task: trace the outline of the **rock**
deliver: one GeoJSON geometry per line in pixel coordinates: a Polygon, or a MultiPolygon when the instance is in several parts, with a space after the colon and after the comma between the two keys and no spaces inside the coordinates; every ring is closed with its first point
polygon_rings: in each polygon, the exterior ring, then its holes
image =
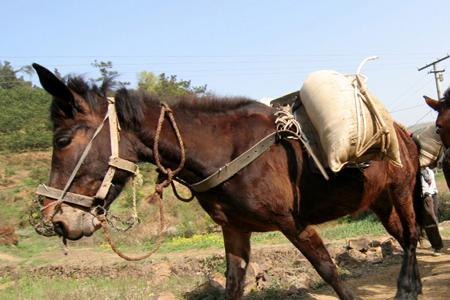
{"type": "Polygon", "coordinates": [[[445,220],[447,221],[444,221],[440,223],[439,222],[439,227],[442,228],[450,228],[450,220],[445,220]]]}
{"type": "MultiPolygon", "coordinates": [[[[224,286],[217,281],[215,281],[217,280],[212,278],[208,278],[208,280],[204,283],[195,288],[193,291],[189,292],[184,295],[184,298],[188,300],[214,299],[222,299],[225,292],[224,286]]],[[[223,283],[225,280],[225,278],[223,278],[223,283]]]]}
{"type": "Polygon", "coordinates": [[[220,273],[217,272],[217,273],[212,274],[208,280],[210,285],[218,289],[225,289],[226,283],[226,279],[224,275],[220,273]]]}
{"type": "Polygon", "coordinates": [[[350,250],[351,249],[353,249],[357,250],[361,252],[366,252],[369,248],[370,247],[369,245],[370,243],[368,239],[364,238],[359,238],[357,239],[351,239],[347,241],[347,243],[346,248],[350,250]]]}
{"type": "Polygon", "coordinates": [[[250,262],[247,268],[246,275],[246,281],[245,285],[244,294],[246,294],[254,290],[258,290],[258,278],[260,279],[265,276],[263,276],[261,268],[258,263],[250,262]]]}
{"type": "Polygon", "coordinates": [[[367,250],[366,257],[367,255],[367,261],[373,264],[379,264],[383,262],[383,256],[382,249],[379,245],[379,247],[371,247],[368,252],[367,250]]]}
{"type": "Polygon", "coordinates": [[[346,267],[349,268],[356,267],[360,266],[361,263],[367,261],[367,256],[363,253],[357,250],[353,249],[349,249],[349,250],[343,252],[337,255],[336,256],[336,263],[340,266],[346,267]]]}
{"type": "Polygon", "coordinates": [[[371,247],[379,247],[381,246],[381,242],[378,240],[372,240],[369,245],[371,247]]]}
{"type": "Polygon", "coordinates": [[[380,246],[382,251],[382,256],[385,257],[392,256],[394,251],[394,249],[393,244],[391,239],[386,239],[388,240],[383,241],[380,246]]]}

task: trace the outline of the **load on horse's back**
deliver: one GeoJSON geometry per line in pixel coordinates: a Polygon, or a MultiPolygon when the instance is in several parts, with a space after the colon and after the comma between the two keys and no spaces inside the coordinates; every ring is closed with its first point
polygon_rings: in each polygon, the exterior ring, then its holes
{"type": "Polygon", "coordinates": [[[216,223],[222,227],[227,265],[226,295],[232,299],[241,299],[245,283],[245,274],[250,258],[250,239],[252,232],[281,231],[306,257],[325,281],[331,285],[341,299],[355,299],[354,294],[340,279],[335,265],[313,225],[332,220],[347,214],[369,209],[376,213],[389,233],[396,238],[404,249],[402,265],[397,284],[397,299],[415,299],[421,291],[421,283],[417,265],[416,250],[418,235],[416,224],[415,197],[417,192],[418,152],[416,144],[404,129],[394,124],[402,168],[388,161],[374,161],[365,169],[345,168],[326,179],[309,163],[308,154],[298,140],[277,135],[275,109],[245,98],[229,98],[186,96],[164,105],[156,95],[122,89],[117,91],[113,104],[106,97],[107,91],[92,87],[76,77],[64,83],[42,66],[34,64],[44,89],[53,96],[51,111],[54,134],[54,145],[50,180],[48,186],[56,192],[46,194],[43,213],[62,237],[74,240],[93,234],[110,206],[133,173],[128,167],[140,161],[144,161],[164,166],[167,172],[160,171],[160,183],[170,179],[179,180],[189,186],[198,183],[221,170],[265,138],[274,135],[275,139],[269,138],[271,145],[253,161],[225,181],[207,190],[193,191],[200,204],[216,223]],[[119,163],[110,162],[113,140],[109,126],[103,126],[114,112],[121,127],[117,147],[119,163]],[[68,193],[78,199],[89,199],[84,205],[73,204],[67,197],[68,193]],[[109,186],[105,197],[96,197],[104,183],[109,186]],[[160,126],[170,120],[177,125],[178,133],[173,131],[175,126],[160,126]],[[170,109],[171,117],[162,113],[162,105],[170,109]],[[105,180],[110,168],[114,168],[114,174],[105,180]]]}

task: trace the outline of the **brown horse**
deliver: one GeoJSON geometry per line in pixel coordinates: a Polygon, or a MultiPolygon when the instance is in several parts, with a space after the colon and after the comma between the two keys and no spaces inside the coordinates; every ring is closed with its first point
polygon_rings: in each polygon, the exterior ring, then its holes
{"type": "MultiPolygon", "coordinates": [[[[250,258],[250,237],[252,232],[280,231],[300,250],[326,282],[332,286],[341,299],[356,299],[338,276],[337,269],[313,225],[329,221],[348,214],[370,209],[378,215],[388,232],[398,240],[404,249],[404,257],[397,285],[397,299],[416,299],[422,288],[416,258],[416,245],[418,238],[415,207],[416,179],[418,172],[418,148],[406,131],[396,126],[403,167],[397,167],[390,163],[375,161],[366,169],[348,168],[334,175],[327,181],[313,170],[300,143],[292,140],[282,140],[223,184],[205,192],[194,193],[197,199],[213,220],[222,227],[226,253],[227,269],[226,296],[231,299],[240,299],[243,293],[245,272],[250,258]]],[[[244,98],[224,98],[187,96],[170,104],[185,144],[187,162],[177,177],[189,185],[198,182],[226,164],[274,130],[274,109],[244,98]]],[[[53,97],[50,116],[54,126],[54,145],[49,186],[58,189],[63,188],[82,153],[107,111],[106,91],[90,86],[78,78],[69,79],[67,85],[42,66],[34,64],[42,85],[53,97]]],[[[121,88],[115,95],[115,106],[121,127],[119,151],[121,158],[134,162],[143,161],[155,163],[152,149],[155,141],[155,131],[161,108],[159,97],[121,88]]],[[[89,196],[95,195],[108,169],[108,160],[111,153],[109,131],[105,126],[99,133],[68,191],[89,196]]],[[[91,234],[98,228],[95,215],[86,208],[63,202],[56,211],[51,199],[46,198],[45,216],[51,219],[57,232],[66,238],[74,240],[91,234]]],[[[159,145],[162,165],[175,168],[181,160],[176,136],[172,128],[166,125],[161,131],[159,145]]],[[[131,173],[117,171],[113,180],[113,185],[104,201],[92,204],[108,207],[124,186],[131,173]]]]}
{"type": "MultiPolygon", "coordinates": [[[[426,103],[438,113],[438,115],[435,123],[436,125],[436,131],[440,136],[443,144],[446,149],[448,149],[450,145],[450,87],[444,94],[444,98],[439,101],[426,96],[424,96],[426,103]]],[[[450,155],[449,151],[446,151],[442,166],[448,187],[450,188],[450,155]]]]}

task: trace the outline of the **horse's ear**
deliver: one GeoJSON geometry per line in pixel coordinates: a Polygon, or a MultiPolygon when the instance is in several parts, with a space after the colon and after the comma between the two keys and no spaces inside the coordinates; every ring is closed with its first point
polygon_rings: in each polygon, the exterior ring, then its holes
{"type": "Polygon", "coordinates": [[[424,95],[423,98],[424,96],[425,101],[427,104],[429,106],[436,111],[438,111],[440,106],[440,105],[439,101],[433,99],[429,97],[424,95]]]}
{"type": "Polygon", "coordinates": [[[54,97],[54,100],[58,108],[63,112],[65,116],[71,118],[75,115],[76,109],[74,95],[66,85],[50,71],[44,67],[38,64],[34,63],[32,65],[37,73],[42,86],[46,91],[54,97]]]}

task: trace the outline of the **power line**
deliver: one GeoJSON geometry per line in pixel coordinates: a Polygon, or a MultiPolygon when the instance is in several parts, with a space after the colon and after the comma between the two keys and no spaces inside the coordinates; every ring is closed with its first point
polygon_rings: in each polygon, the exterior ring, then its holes
{"type": "Polygon", "coordinates": [[[441,88],[440,84],[443,80],[443,74],[445,71],[445,69],[439,70],[437,68],[437,64],[449,58],[450,58],[449,54],[446,55],[446,56],[436,60],[420,68],[418,68],[418,71],[421,71],[430,67],[433,67],[433,70],[428,72],[429,73],[434,74],[435,78],[436,87],[438,99],[441,99],[441,88]]]}
{"type": "Polygon", "coordinates": [[[422,107],[425,105],[423,104],[420,104],[412,106],[399,109],[391,111],[389,112],[391,113],[395,113],[403,111],[410,110],[415,108],[422,107]]]}
{"type": "Polygon", "coordinates": [[[434,111],[430,109],[430,110],[417,120],[411,127],[415,126],[416,125],[428,115],[434,111]]]}

